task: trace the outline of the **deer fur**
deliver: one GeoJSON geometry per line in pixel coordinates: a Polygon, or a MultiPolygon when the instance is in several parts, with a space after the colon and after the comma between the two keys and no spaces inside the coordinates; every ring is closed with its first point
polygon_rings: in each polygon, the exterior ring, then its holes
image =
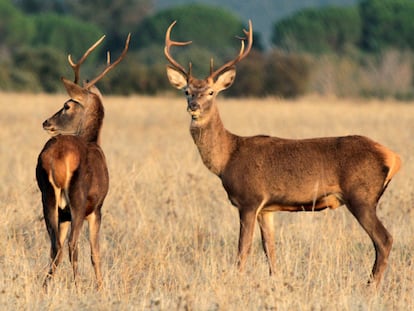
{"type": "MultiPolygon", "coordinates": [[[[240,226],[238,253],[238,266],[240,271],[244,270],[248,254],[250,253],[256,220],[260,227],[264,251],[268,259],[270,275],[276,270],[276,253],[272,212],[281,211],[297,212],[302,211],[318,211],[328,208],[335,209],[344,204],[355,217],[372,240],[375,250],[375,260],[370,281],[379,284],[385,270],[392,243],[392,237],[377,217],[376,212],[377,203],[391,180],[400,167],[401,161],[399,156],[387,148],[364,136],[329,137],[305,139],[287,139],[262,135],[247,137],[242,137],[229,132],[223,125],[216,103],[216,97],[219,92],[230,87],[235,79],[236,71],[234,62],[227,66],[223,66],[213,79],[211,76],[201,80],[195,78],[176,63],[170,62],[173,66],[167,66],[167,75],[172,86],[185,92],[187,101],[187,110],[191,116],[190,133],[204,163],[209,170],[220,178],[230,201],[239,210],[240,226]]],[[[167,32],[165,56],[170,60],[169,47],[172,24],[167,32]]]]}

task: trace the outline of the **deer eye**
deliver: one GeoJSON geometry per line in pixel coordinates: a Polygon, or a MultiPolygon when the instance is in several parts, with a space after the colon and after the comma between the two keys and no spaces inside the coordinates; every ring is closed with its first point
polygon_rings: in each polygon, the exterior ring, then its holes
{"type": "Polygon", "coordinates": [[[69,110],[70,108],[69,104],[68,103],[64,103],[64,107],[63,105],[64,110],[69,110]]]}
{"type": "Polygon", "coordinates": [[[190,94],[188,90],[185,90],[185,95],[187,96],[191,95],[190,94]]]}
{"type": "Polygon", "coordinates": [[[212,89],[209,93],[210,97],[211,96],[215,93],[214,92],[212,89]]]}

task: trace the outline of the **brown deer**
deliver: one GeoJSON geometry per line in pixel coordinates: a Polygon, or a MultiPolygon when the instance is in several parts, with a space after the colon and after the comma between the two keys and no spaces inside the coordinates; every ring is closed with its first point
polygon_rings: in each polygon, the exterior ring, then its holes
{"type": "Polygon", "coordinates": [[[101,79],[125,57],[129,45],[130,35],[128,35],[124,49],[119,58],[111,64],[109,53],[107,67],[96,78],[82,86],[78,86],[80,67],[89,55],[103,40],[104,36],[87,50],[78,63],[74,63],[69,54],[68,59],[75,75],[74,83],[62,77],[63,83],[70,98],[64,103],[63,108],[43,123],[43,127],[52,137],[48,141],[39,155],[36,170],[37,183],[41,191],[44,217],[51,244],[50,254],[51,262],[49,271],[44,283],[45,288],[62,259],[62,248],[70,226],[69,247],[69,258],[72,264],[75,285],[78,277],[77,265],[78,257],[78,240],[84,219],[88,221],[92,263],[96,276],[98,288],[102,287],[102,279],[98,238],[101,220],[101,208],[108,191],[109,177],[105,157],[99,143],[100,133],[104,116],[104,108],[102,104],[102,95],[94,85],[101,79]]]}
{"type": "Polygon", "coordinates": [[[238,208],[240,219],[240,232],[238,250],[238,269],[242,271],[251,248],[256,218],[260,227],[263,247],[269,263],[270,274],[274,273],[276,266],[275,243],[272,212],[279,211],[297,212],[302,211],[318,211],[328,208],[334,209],[345,204],[372,240],[375,250],[375,260],[370,281],[379,284],[385,269],[392,244],[392,237],[377,217],[376,212],[377,203],[392,178],[399,169],[401,162],[397,154],[366,137],[360,136],[328,137],[297,140],[260,135],[248,137],[237,136],[229,132],[222,123],[216,103],[216,97],[219,92],[230,87],[235,79],[235,65],[249,54],[251,49],[253,37],[251,20],[249,23],[249,30],[244,32],[247,38],[241,38],[241,48],[238,56],[215,71],[211,60],[209,76],[202,80],[192,77],[190,62],[188,71],[172,57],[170,50],[172,46],[183,46],[192,42],[171,41],[170,35],[175,22],[170,25],[166,33],[164,53],[170,64],[167,68],[167,73],[170,83],[177,89],[184,90],[187,101],[187,110],[191,116],[190,132],[206,167],[220,178],[231,203],[238,208]],[[244,40],[248,41],[245,49],[244,40]]]}

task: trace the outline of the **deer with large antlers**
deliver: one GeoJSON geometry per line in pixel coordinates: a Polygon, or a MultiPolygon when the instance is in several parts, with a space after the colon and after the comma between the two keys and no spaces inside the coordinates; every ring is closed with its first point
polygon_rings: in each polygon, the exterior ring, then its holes
{"type": "Polygon", "coordinates": [[[171,47],[187,45],[192,42],[179,42],[169,39],[175,22],[170,25],[166,33],[164,53],[170,64],[167,68],[167,73],[170,83],[177,89],[184,90],[187,101],[187,110],[191,116],[190,133],[199,151],[202,161],[209,170],[220,178],[231,203],[238,208],[240,220],[240,228],[238,250],[238,269],[242,271],[251,248],[256,219],[260,227],[263,247],[268,260],[270,275],[276,270],[276,254],[272,212],[281,211],[297,212],[302,211],[319,211],[327,208],[334,209],[345,204],[372,240],[375,250],[375,260],[370,281],[379,284],[385,270],[392,243],[392,237],[377,217],[376,206],[387,186],[400,167],[400,157],[389,149],[366,137],[359,136],[329,137],[297,140],[266,136],[240,137],[229,132],[222,123],[216,103],[216,97],[219,92],[230,87],[235,79],[236,72],[235,65],[249,54],[253,41],[252,24],[249,20],[249,31],[243,30],[247,38],[241,38],[241,48],[237,57],[215,70],[211,61],[209,76],[202,80],[194,78],[191,73],[191,62],[188,71],[171,56],[171,47]]]}
{"type": "Polygon", "coordinates": [[[70,235],[68,240],[69,250],[69,256],[72,266],[75,283],[78,277],[77,265],[78,257],[78,239],[84,220],[88,221],[92,263],[96,276],[98,288],[102,287],[102,277],[100,265],[99,234],[101,219],[101,208],[108,191],[109,177],[105,157],[100,145],[100,133],[104,116],[104,108],[102,104],[102,96],[95,84],[101,79],[125,57],[129,45],[130,35],[128,35],[123,52],[115,62],[111,63],[109,53],[105,69],[95,78],[82,86],[78,85],[80,71],[80,67],[89,55],[103,40],[104,36],[88,49],[78,62],[74,63],[69,54],[68,60],[75,74],[74,82],[61,78],[70,99],[66,101],[61,109],[43,123],[43,127],[52,137],[48,141],[39,155],[36,170],[37,183],[41,191],[44,217],[51,244],[50,255],[51,259],[50,268],[44,283],[45,288],[62,259],[62,248],[70,227],[70,235]]]}

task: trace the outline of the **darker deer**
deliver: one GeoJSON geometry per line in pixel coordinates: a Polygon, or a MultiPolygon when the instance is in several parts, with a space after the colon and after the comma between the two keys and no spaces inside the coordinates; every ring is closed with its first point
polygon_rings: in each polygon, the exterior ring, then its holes
{"type": "Polygon", "coordinates": [[[74,278],[76,284],[78,276],[77,264],[78,260],[78,240],[84,220],[88,220],[91,260],[96,276],[98,288],[102,287],[102,277],[100,265],[99,238],[99,233],[101,221],[101,208],[108,191],[109,179],[107,166],[104,154],[100,146],[100,136],[104,115],[104,108],[102,102],[102,96],[95,84],[101,79],[125,57],[129,46],[130,36],[129,34],[124,49],[120,56],[115,62],[111,63],[109,53],[107,66],[96,78],[82,86],[78,86],[80,67],[89,55],[103,40],[104,36],[86,51],[78,63],[74,63],[70,55],[68,59],[75,75],[74,83],[62,77],[62,81],[70,99],[66,101],[61,109],[43,123],[43,127],[52,137],[47,142],[39,155],[36,170],[37,182],[42,195],[42,200],[44,217],[51,244],[50,256],[51,260],[49,272],[44,282],[45,288],[62,259],[62,249],[70,226],[70,233],[68,241],[69,249],[69,256],[72,266],[74,278]]]}
{"type": "Polygon", "coordinates": [[[187,110],[191,116],[190,132],[205,166],[220,178],[230,201],[239,210],[240,228],[238,250],[238,269],[242,271],[251,248],[256,220],[260,226],[263,248],[268,260],[270,275],[276,270],[276,254],[272,212],[281,211],[295,212],[304,211],[319,211],[327,208],[334,209],[344,204],[354,216],[372,240],[375,250],[375,260],[370,281],[379,284],[385,270],[392,245],[392,237],[377,217],[376,212],[377,203],[393,177],[400,168],[400,157],[389,149],[366,137],[360,136],[329,137],[305,139],[288,139],[261,135],[248,137],[242,137],[231,133],[223,125],[216,103],[216,97],[219,92],[230,87],[235,79],[236,72],[235,65],[249,54],[253,40],[252,26],[249,20],[249,31],[244,30],[246,38],[241,38],[241,48],[237,57],[215,70],[211,60],[209,77],[201,80],[191,76],[191,62],[188,71],[171,56],[171,47],[187,45],[192,42],[180,42],[171,40],[170,35],[175,22],[170,25],[166,33],[164,53],[168,61],[167,72],[170,83],[177,89],[184,90],[187,101],[187,110]]]}

